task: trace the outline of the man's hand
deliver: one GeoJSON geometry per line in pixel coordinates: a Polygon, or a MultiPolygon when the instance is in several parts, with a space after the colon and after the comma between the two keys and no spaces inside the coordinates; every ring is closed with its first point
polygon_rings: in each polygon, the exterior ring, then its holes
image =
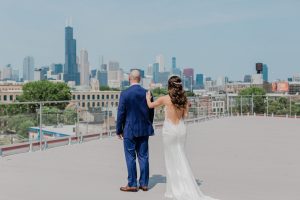
{"type": "Polygon", "coordinates": [[[118,139],[123,140],[123,133],[117,135],[118,137],[118,139]]]}

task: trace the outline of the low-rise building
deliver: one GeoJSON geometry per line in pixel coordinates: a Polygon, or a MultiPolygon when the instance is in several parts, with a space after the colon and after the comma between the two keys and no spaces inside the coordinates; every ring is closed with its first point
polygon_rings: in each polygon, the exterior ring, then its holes
{"type": "Polygon", "coordinates": [[[3,81],[5,82],[0,82],[0,102],[7,103],[13,102],[16,101],[17,97],[18,96],[22,94],[22,91],[23,83],[20,83],[12,81],[3,81]]]}
{"type": "MultiPolygon", "coordinates": [[[[87,108],[105,107],[114,108],[118,107],[118,105],[120,94],[121,91],[103,91],[99,90],[99,87],[81,87],[83,88],[77,87],[79,88],[73,87],[75,88],[71,91],[72,97],[72,102],[78,102],[81,107],[84,108],[89,109],[87,108]]],[[[0,102],[5,103],[10,103],[16,101],[17,97],[21,95],[22,93],[22,88],[24,84],[23,83],[11,82],[0,82],[0,102]]]]}
{"type": "Polygon", "coordinates": [[[78,102],[81,108],[86,108],[105,107],[118,107],[118,104],[120,95],[120,91],[103,91],[97,90],[99,91],[91,90],[76,90],[72,91],[72,101],[74,102],[78,102]]]}
{"type": "Polygon", "coordinates": [[[289,94],[293,95],[298,94],[300,94],[300,82],[290,82],[288,86],[289,88],[289,94]]]}

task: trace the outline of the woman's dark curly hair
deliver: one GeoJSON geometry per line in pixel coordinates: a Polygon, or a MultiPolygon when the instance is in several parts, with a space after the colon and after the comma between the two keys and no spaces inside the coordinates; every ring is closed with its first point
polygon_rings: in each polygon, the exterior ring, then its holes
{"type": "Polygon", "coordinates": [[[187,104],[187,98],[185,94],[185,92],[183,88],[182,82],[180,78],[181,77],[175,76],[171,76],[168,81],[168,92],[171,99],[171,101],[176,108],[179,109],[185,109],[187,104]]]}

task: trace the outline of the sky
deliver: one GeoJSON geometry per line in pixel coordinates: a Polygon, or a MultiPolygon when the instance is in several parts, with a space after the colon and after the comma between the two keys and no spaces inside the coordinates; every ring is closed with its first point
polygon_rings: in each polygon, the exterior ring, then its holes
{"type": "Polygon", "coordinates": [[[230,80],[243,80],[244,74],[255,74],[255,62],[262,62],[268,64],[270,80],[284,79],[300,72],[300,0],[176,0],[67,0],[0,0],[0,68],[10,63],[15,68],[22,68],[23,57],[30,55],[34,57],[36,67],[58,63],[64,63],[64,28],[68,17],[72,17],[72,24],[77,42],[77,53],[83,48],[88,50],[90,63],[92,68],[98,68],[100,57],[104,56],[104,62],[111,60],[120,62],[120,66],[126,70],[135,67],[145,67],[155,62],[155,57],[160,54],[164,55],[167,68],[171,68],[171,57],[175,55],[179,68],[190,67],[194,68],[196,73],[202,73],[215,79],[221,76],[228,76],[230,80]]]}

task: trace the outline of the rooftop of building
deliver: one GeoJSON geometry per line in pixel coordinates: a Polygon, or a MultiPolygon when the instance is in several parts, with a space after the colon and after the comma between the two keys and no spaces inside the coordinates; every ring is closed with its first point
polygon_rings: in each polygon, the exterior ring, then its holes
{"type": "MultiPolygon", "coordinates": [[[[299,170],[300,166],[299,153],[300,148],[299,119],[255,117],[228,117],[207,121],[202,123],[189,125],[186,149],[189,160],[196,179],[198,180],[200,189],[207,195],[223,200],[282,200],[299,199],[300,175],[299,170]]],[[[84,199],[93,200],[105,199],[140,200],[154,200],[165,199],[163,196],[166,184],[161,133],[158,134],[150,139],[150,188],[149,192],[127,193],[119,192],[119,187],[126,185],[126,169],[123,151],[122,142],[115,137],[98,140],[40,151],[15,155],[7,157],[0,157],[0,184],[1,192],[0,199],[7,200],[41,200],[65,199],[80,200],[84,199]]]]}
{"type": "MultiPolygon", "coordinates": [[[[68,125],[58,124],[60,125],[48,126],[43,126],[42,129],[43,133],[49,135],[58,137],[69,136],[74,136],[76,134],[74,128],[75,130],[75,126],[73,125],[68,125]]],[[[30,127],[29,131],[36,132],[38,133],[40,131],[40,127],[30,127]]]]}

